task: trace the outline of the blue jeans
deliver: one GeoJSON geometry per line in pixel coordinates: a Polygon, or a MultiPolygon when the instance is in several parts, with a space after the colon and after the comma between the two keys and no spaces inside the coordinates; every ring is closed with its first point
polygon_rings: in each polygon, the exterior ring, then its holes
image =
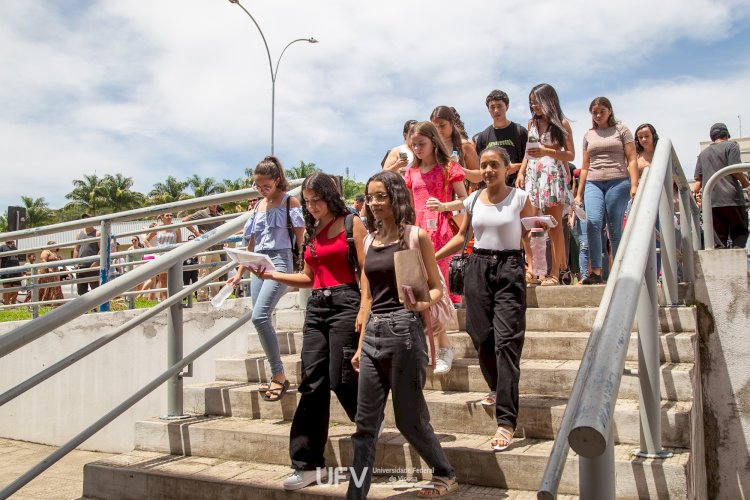
{"type": "MultiPolygon", "coordinates": [[[[263,280],[254,275],[251,279],[251,290],[253,305],[252,321],[255,327],[265,354],[269,362],[273,377],[284,372],[281,360],[277,336],[272,321],[273,310],[282,296],[287,290],[287,286],[272,280],[263,280]]],[[[290,248],[280,250],[261,250],[255,252],[269,255],[278,272],[286,272],[292,268],[292,256],[290,248]]]]}
{"type": "MultiPolygon", "coordinates": [[[[580,279],[582,280],[588,277],[589,247],[588,242],[586,221],[580,219],[576,219],[576,223],[578,227],[579,249],[579,257],[580,279]]],[[[606,231],[602,230],[600,246],[602,250],[601,258],[602,266],[601,275],[602,279],[606,281],[609,275],[609,255],[607,251],[607,236],[606,231]]]]}
{"type": "Polygon", "coordinates": [[[584,200],[587,217],[586,226],[587,238],[589,246],[589,254],[592,269],[600,269],[602,265],[602,250],[601,239],[597,237],[601,232],[606,224],[609,230],[609,234],[612,250],[612,255],[616,256],[617,251],[622,234],[622,226],[624,215],[630,196],[630,182],[629,178],[610,180],[611,181],[588,181],[585,186],[584,200]]]}

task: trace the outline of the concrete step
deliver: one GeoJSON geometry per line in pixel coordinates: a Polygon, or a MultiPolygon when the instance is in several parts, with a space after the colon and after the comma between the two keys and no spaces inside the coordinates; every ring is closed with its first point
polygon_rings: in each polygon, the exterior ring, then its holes
{"type": "MultiPolygon", "coordinates": [[[[288,464],[289,423],[272,420],[251,420],[235,418],[202,417],[176,422],[166,422],[156,419],[138,422],[136,426],[136,448],[143,451],[220,458],[226,460],[254,461],[282,465],[288,464]]],[[[516,438],[509,449],[501,453],[494,453],[489,446],[491,435],[448,433],[437,433],[460,482],[480,486],[532,491],[537,488],[552,446],[552,441],[542,441],[525,438],[516,438]]],[[[675,454],[670,458],[662,460],[631,458],[632,445],[615,445],[615,472],[617,479],[617,498],[685,498],[687,493],[687,467],[689,452],[684,449],[668,449],[675,454]]],[[[393,429],[386,428],[378,444],[374,466],[387,469],[396,468],[411,470],[429,468],[401,435],[393,429]]],[[[329,430],[329,441],[326,447],[326,463],[328,467],[348,467],[352,462],[351,435],[355,429],[350,425],[334,425],[329,430]]],[[[578,494],[578,472],[577,459],[571,451],[558,490],[564,494],[578,494]]]]}
{"type": "MultiPolygon", "coordinates": [[[[539,307],[537,308],[528,308],[526,314],[526,331],[561,331],[576,332],[591,331],[598,309],[594,307],[539,307]]],[[[669,308],[658,308],[660,332],[695,332],[695,315],[694,308],[688,307],[673,307],[669,308]]],[[[304,323],[305,310],[296,309],[275,310],[275,326],[278,331],[301,331],[304,323]]],[[[457,310],[447,327],[448,330],[465,330],[465,309],[457,310]]],[[[636,330],[635,320],[632,331],[636,330]]],[[[581,287],[567,287],[571,288],[583,288],[581,287]]]]}
{"type": "MultiPolygon", "coordinates": [[[[294,493],[284,491],[280,485],[292,470],[286,465],[274,465],[265,463],[214,458],[170,455],[154,452],[136,451],[85,465],[83,490],[84,498],[120,500],[138,500],[146,498],[179,498],[183,500],[203,500],[207,499],[242,500],[262,498],[272,500],[299,498],[306,500],[325,500],[344,497],[348,486],[348,477],[337,481],[333,476],[333,471],[329,472],[330,484],[312,485],[294,493]]],[[[412,497],[425,482],[406,479],[400,474],[375,476],[368,497],[374,500],[392,498],[412,497]]],[[[453,500],[493,500],[499,498],[510,500],[536,500],[536,493],[529,491],[515,491],[464,484],[460,484],[458,491],[449,497],[453,500]]],[[[579,497],[571,495],[558,495],[558,500],[573,500],[579,497]]]]}
{"type": "MultiPolygon", "coordinates": [[[[527,331],[523,349],[523,359],[547,359],[564,360],[581,359],[590,335],[588,332],[527,331]]],[[[678,333],[668,332],[660,334],[661,358],[663,362],[681,363],[689,363],[694,361],[693,332],[678,333]]],[[[284,331],[277,334],[281,354],[297,354],[301,353],[303,342],[303,332],[284,331]]],[[[465,358],[476,357],[476,352],[469,336],[466,332],[450,331],[449,336],[455,351],[455,356],[465,358]]],[[[249,348],[248,353],[256,355],[260,355],[263,351],[259,338],[257,334],[249,334],[248,339],[249,348]]],[[[638,358],[637,334],[633,334],[630,339],[627,360],[636,362],[638,358]]]]}
{"type": "MultiPolygon", "coordinates": [[[[196,415],[225,416],[254,419],[292,420],[300,397],[295,387],[289,390],[280,404],[270,404],[261,400],[256,384],[237,384],[233,382],[216,382],[191,386],[185,389],[185,410],[196,415]]],[[[483,392],[445,392],[427,390],[425,396],[430,410],[432,426],[439,432],[459,432],[477,434],[493,434],[497,426],[494,416],[494,408],[482,406],[479,401],[487,394],[483,392]]],[[[519,434],[532,439],[552,439],[557,434],[567,400],[562,398],[549,398],[523,395],[520,399],[519,434]]],[[[662,407],[662,441],[665,446],[678,447],[688,447],[689,439],[691,402],[663,402],[662,407]]],[[[639,444],[640,435],[638,402],[631,400],[619,400],[615,408],[615,438],[617,443],[639,444]]],[[[331,421],[340,424],[350,424],[349,419],[333,393],[331,399],[331,421]]],[[[390,397],[386,413],[386,426],[395,427],[390,397]]]]}
{"type": "MultiPolygon", "coordinates": [[[[580,363],[578,360],[549,360],[527,359],[521,361],[520,393],[565,398],[570,394],[580,363]]],[[[486,392],[488,389],[480,370],[478,358],[455,358],[451,372],[445,375],[437,376],[432,374],[432,367],[428,366],[427,378],[425,389],[457,392],[459,391],[486,392]]],[[[261,356],[248,356],[243,358],[228,358],[216,360],[216,381],[254,382],[268,381],[271,371],[266,367],[265,358],[261,356]]],[[[691,380],[693,365],[689,363],[662,363],[661,368],[661,399],[671,401],[692,401],[692,389],[691,380]]],[[[619,398],[637,400],[639,392],[637,373],[638,362],[627,361],[619,390],[619,398]]],[[[301,365],[298,354],[282,356],[285,374],[292,384],[299,384],[301,365]]]]}

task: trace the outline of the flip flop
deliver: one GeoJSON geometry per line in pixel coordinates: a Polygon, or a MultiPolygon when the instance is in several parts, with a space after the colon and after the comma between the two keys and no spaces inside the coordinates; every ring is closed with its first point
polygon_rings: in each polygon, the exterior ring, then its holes
{"type": "Polygon", "coordinates": [[[282,383],[275,381],[271,380],[271,385],[275,384],[279,386],[275,388],[269,389],[264,393],[261,396],[264,401],[271,402],[275,402],[281,399],[288,389],[290,384],[288,378],[282,383]]]}
{"type": "Polygon", "coordinates": [[[421,498],[436,498],[446,496],[458,490],[459,486],[456,479],[451,479],[439,476],[433,476],[431,480],[417,493],[417,496],[421,498]]]}

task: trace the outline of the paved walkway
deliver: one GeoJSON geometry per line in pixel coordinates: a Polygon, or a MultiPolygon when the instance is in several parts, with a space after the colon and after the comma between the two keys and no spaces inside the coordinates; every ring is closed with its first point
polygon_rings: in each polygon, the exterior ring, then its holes
{"type": "MultiPolygon", "coordinates": [[[[113,454],[75,450],[48,469],[41,475],[29,483],[12,496],[12,500],[69,500],[82,498],[83,468],[84,464],[113,456],[113,454]]],[[[0,438],[0,490],[41,461],[54,451],[56,447],[0,438]]]]}

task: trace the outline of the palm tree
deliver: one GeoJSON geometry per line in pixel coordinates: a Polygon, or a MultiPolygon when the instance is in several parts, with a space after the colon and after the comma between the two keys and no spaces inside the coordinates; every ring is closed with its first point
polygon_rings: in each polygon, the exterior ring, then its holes
{"type": "Polygon", "coordinates": [[[141,193],[132,190],[133,182],[133,177],[125,177],[119,173],[114,176],[110,175],[106,175],[102,181],[102,195],[108,208],[113,212],[118,212],[135,208],[142,206],[145,200],[145,196],[141,193]]]}
{"type": "Polygon", "coordinates": [[[244,170],[245,176],[249,179],[251,179],[253,177],[254,173],[254,168],[252,167],[246,167],[244,170]]]}
{"type": "Polygon", "coordinates": [[[228,192],[233,191],[245,189],[251,187],[252,183],[250,179],[244,177],[240,177],[234,180],[228,179],[223,179],[222,183],[224,192],[228,192]]]}
{"type": "Polygon", "coordinates": [[[189,183],[185,181],[178,181],[174,176],[168,176],[164,183],[156,183],[153,188],[149,193],[150,201],[157,204],[169,203],[190,198],[190,195],[189,195],[183,191],[189,183]]]}
{"type": "Polygon", "coordinates": [[[224,186],[216,182],[214,178],[210,177],[202,178],[199,175],[195,174],[187,180],[187,183],[192,189],[196,198],[207,196],[214,194],[220,193],[224,191],[224,186]]]}
{"type": "Polygon", "coordinates": [[[315,163],[306,163],[300,160],[300,165],[286,170],[285,175],[291,179],[301,179],[305,178],[312,173],[321,170],[316,167],[315,163]]]}
{"type": "Polygon", "coordinates": [[[92,215],[96,214],[98,208],[106,203],[102,196],[102,180],[97,177],[99,176],[95,175],[84,175],[84,179],[73,179],[74,190],[64,196],[71,201],[68,205],[80,207],[87,211],[92,215]]]}
{"type": "Polygon", "coordinates": [[[51,222],[53,217],[52,211],[43,197],[35,199],[31,197],[23,196],[21,198],[23,204],[26,209],[26,227],[28,228],[42,226],[51,222]]]}

